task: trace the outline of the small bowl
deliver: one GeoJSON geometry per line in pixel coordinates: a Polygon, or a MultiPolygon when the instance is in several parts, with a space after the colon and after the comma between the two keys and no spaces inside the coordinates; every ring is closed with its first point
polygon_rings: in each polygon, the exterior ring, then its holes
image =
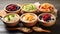
{"type": "Polygon", "coordinates": [[[20,19],[19,21],[19,15],[15,13],[11,13],[7,14],[3,19],[2,19],[5,24],[5,25],[10,26],[15,26],[19,23],[20,19]],[[5,18],[7,15],[11,15],[9,14],[15,14],[18,18],[17,17],[16,21],[10,22],[6,22],[5,18]]]}
{"type": "Polygon", "coordinates": [[[49,13],[43,13],[38,16],[38,21],[44,26],[51,26],[55,24],[56,18],[53,14],[49,13]],[[41,15],[45,15],[43,14],[49,14],[55,19],[48,22],[43,20],[44,21],[40,20],[39,16],[40,18],[41,15]]]}
{"type": "Polygon", "coordinates": [[[11,4],[9,4],[5,6],[4,10],[8,13],[15,13],[19,14],[21,10],[21,5],[19,4],[13,4],[19,6],[20,8],[18,10],[14,11],[9,11],[5,8],[9,5],[11,4]]]}
{"type": "Polygon", "coordinates": [[[49,3],[45,3],[41,4],[38,8],[39,12],[48,13],[54,12],[55,7],[51,4],[49,3]],[[49,7],[47,9],[45,6],[45,5],[49,7]],[[50,7],[52,8],[49,8],[50,7]],[[43,8],[43,9],[42,10],[42,8],[43,8]],[[50,11],[50,9],[51,9],[51,10],[50,11]]]}
{"type": "MultiPolygon", "coordinates": [[[[27,11],[22,8],[24,6],[29,4],[23,4],[21,7],[21,13],[37,13],[37,6],[35,10],[27,11]]],[[[33,5],[35,6],[34,3],[33,5]]]]}
{"type": "Polygon", "coordinates": [[[25,14],[21,15],[21,18],[20,18],[24,25],[28,27],[34,26],[37,22],[37,15],[33,13],[25,13],[25,14]],[[28,14],[29,14],[33,15],[34,19],[33,21],[23,20],[23,18],[26,14],[28,16],[28,14]]]}
{"type": "Polygon", "coordinates": [[[51,13],[57,17],[57,9],[52,4],[49,3],[43,3],[43,4],[41,4],[40,6],[38,6],[39,13],[51,13]],[[44,7],[46,5],[49,6],[48,9],[45,9],[46,8],[42,9],[42,7],[44,7]],[[49,9],[49,7],[52,7],[49,9]],[[50,10],[51,9],[51,10],[50,10]]]}

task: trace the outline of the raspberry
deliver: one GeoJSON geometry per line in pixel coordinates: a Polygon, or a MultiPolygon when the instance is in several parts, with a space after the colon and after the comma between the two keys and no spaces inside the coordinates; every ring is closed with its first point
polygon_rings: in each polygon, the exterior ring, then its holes
{"type": "Polygon", "coordinates": [[[45,21],[49,19],[50,17],[50,15],[48,14],[44,14],[43,17],[44,22],[45,21]]]}
{"type": "Polygon", "coordinates": [[[15,8],[16,8],[16,5],[12,4],[10,5],[15,8]]]}
{"type": "Polygon", "coordinates": [[[7,6],[7,10],[9,11],[13,11],[17,10],[16,7],[16,5],[12,4],[11,4],[7,6]]]}
{"type": "Polygon", "coordinates": [[[15,8],[13,9],[12,10],[12,11],[16,11],[16,8],[15,8]]]}
{"type": "Polygon", "coordinates": [[[14,4],[11,4],[9,5],[5,8],[9,11],[14,11],[19,10],[20,7],[14,4]]]}

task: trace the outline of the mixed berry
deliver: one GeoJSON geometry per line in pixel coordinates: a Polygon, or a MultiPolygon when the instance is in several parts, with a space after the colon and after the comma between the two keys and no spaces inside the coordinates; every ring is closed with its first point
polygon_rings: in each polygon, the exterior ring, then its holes
{"type": "Polygon", "coordinates": [[[6,9],[6,10],[11,11],[15,11],[20,9],[20,7],[14,4],[11,4],[7,6],[6,9]]]}
{"type": "Polygon", "coordinates": [[[48,20],[51,16],[52,15],[46,14],[45,14],[42,16],[44,21],[48,20]]]}
{"type": "Polygon", "coordinates": [[[51,18],[53,17],[49,14],[45,14],[40,16],[39,15],[40,20],[43,20],[49,22],[50,20],[54,20],[54,18],[51,18]]]}

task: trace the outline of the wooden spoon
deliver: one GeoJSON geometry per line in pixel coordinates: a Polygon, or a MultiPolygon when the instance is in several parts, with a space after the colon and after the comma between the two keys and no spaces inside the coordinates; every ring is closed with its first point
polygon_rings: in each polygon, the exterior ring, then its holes
{"type": "Polygon", "coordinates": [[[52,31],[42,29],[42,28],[36,26],[32,28],[34,31],[39,32],[46,32],[50,33],[52,31]]]}
{"type": "Polygon", "coordinates": [[[29,28],[24,27],[21,27],[17,28],[7,28],[7,30],[17,30],[27,33],[29,33],[33,31],[29,28]]]}

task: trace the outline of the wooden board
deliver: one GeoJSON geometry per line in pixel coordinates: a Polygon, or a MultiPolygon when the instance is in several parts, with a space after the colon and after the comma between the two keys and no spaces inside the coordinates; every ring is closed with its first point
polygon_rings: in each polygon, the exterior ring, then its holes
{"type": "MultiPolygon", "coordinates": [[[[31,3],[38,2],[43,3],[47,2],[53,4],[56,8],[57,10],[58,8],[58,14],[56,15],[58,15],[57,19],[56,24],[51,27],[47,28],[47,29],[51,30],[51,33],[49,33],[50,34],[60,34],[60,0],[0,0],[0,10],[2,10],[7,4],[14,3],[23,4],[27,3],[31,3]]],[[[0,23],[0,34],[26,34],[19,31],[12,31],[10,32],[6,31],[6,28],[3,22],[1,20],[0,23]]],[[[30,34],[48,34],[48,33],[41,33],[33,32],[30,34]]],[[[44,26],[43,28],[45,28],[44,26]]]]}

